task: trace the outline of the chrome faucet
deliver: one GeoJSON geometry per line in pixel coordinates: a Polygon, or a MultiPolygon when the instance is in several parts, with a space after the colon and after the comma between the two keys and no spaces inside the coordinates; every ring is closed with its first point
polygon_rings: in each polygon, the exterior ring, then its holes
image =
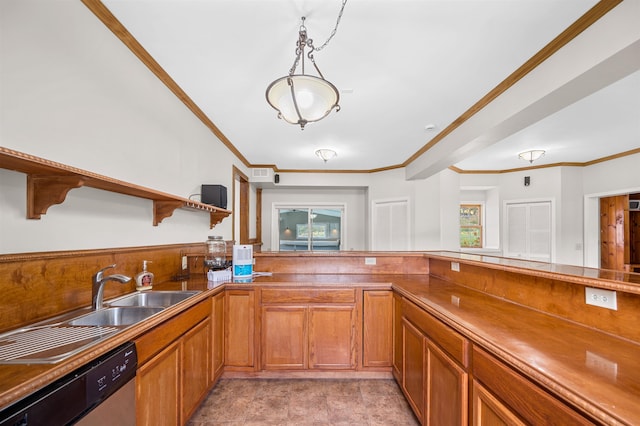
{"type": "Polygon", "coordinates": [[[107,281],[118,281],[122,283],[128,283],[132,278],[121,274],[116,274],[104,276],[104,272],[108,269],[116,267],[116,263],[98,271],[92,278],[92,310],[98,310],[103,308],[103,302],[104,286],[107,281]]]}

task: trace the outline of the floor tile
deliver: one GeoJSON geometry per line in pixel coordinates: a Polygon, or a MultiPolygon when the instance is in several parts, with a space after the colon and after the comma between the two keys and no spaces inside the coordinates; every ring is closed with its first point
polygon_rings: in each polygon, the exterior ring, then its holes
{"type": "Polygon", "coordinates": [[[414,426],[419,424],[394,380],[381,380],[293,379],[289,380],[275,379],[224,379],[219,381],[189,421],[188,426],[248,426],[252,425],[311,426],[339,425],[360,426],[384,425],[389,426],[414,426]]]}

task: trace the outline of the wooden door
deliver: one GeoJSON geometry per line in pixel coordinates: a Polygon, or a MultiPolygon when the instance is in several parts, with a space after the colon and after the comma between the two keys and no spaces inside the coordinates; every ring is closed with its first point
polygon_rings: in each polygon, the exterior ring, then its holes
{"type": "Polygon", "coordinates": [[[255,349],[254,340],[255,336],[254,332],[255,324],[255,298],[253,290],[227,290],[225,304],[225,366],[233,368],[238,367],[242,370],[255,365],[255,349]]]}
{"type": "Polygon", "coordinates": [[[210,320],[209,318],[201,322],[186,333],[181,339],[182,348],[181,353],[181,358],[182,372],[181,370],[182,419],[181,424],[185,424],[189,418],[193,413],[209,389],[210,378],[211,342],[210,320]]]}
{"type": "Polygon", "coordinates": [[[605,197],[600,199],[600,268],[605,269],[624,270],[626,264],[630,263],[629,226],[628,195],[620,195],[622,196],[605,197]]]}
{"type": "Polygon", "coordinates": [[[363,306],[363,367],[389,367],[392,365],[393,323],[393,298],[392,291],[388,290],[383,290],[379,291],[364,291],[363,306]]]}
{"type": "Polygon", "coordinates": [[[262,307],[261,338],[262,369],[307,369],[307,343],[308,339],[307,332],[307,306],[282,306],[275,305],[262,307]]]}
{"type": "Polygon", "coordinates": [[[432,426],[458,426],[467,425],[468,399],[468,374],[450,357],[446,353],[429,341],[427,346],[428,368],[427,375],[426,424],[432,426]]]}
{"type": "Polygon", "coordinates": [[[180,418],[180,342],[177,341],[167,347],[143,365],[137,369],[136,384],[136,425],[161,425],[174,426],[179,424],[180,418]]]}
{"type": "Polygon", "coordinates": [[[425,339],[423,333],[404,318],[402,324],[403,332],[403,362],[402,387],[406,397],[418,419],[422,422],[424,418],[425,389],[427,360],[425,356],[425,339]]]}
{"type": "Polygon", "coordinates": [[[476,381],[473,381],[472,390],[473,405],[472,410],[472,426],[524,426],[525,424],[505,405],[496,398],[480,384],[476,381]]]}
{"type": "Polygon", "coordinates": [[[353,369],[356,365],[356,327],[355,323],[356,311],[354,305],[338,305],[334,306],[328,305],[309,305],[309,369],[353,369]]]}
{"type": "Polygon", "coordinates": [[[225,291],[219,293],[212,298],[212,306],[211,325],[212,335],[211,342],[212,348],[211,352],[212,356],[211,377],[212,384],[221,376],[224,365],[224,321],[225,317],[224,313],[225,299],[225,291]]]}

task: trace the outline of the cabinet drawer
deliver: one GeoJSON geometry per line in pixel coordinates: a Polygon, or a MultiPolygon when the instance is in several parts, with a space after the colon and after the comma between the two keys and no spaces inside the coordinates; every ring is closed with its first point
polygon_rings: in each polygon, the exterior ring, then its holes
{"type": "Polygon", "coordinates": [[[210,300],[206,300],[190,308],[186,311],[149,331],[135,340],[139,365],[143,365],[150,358],[186,332],[189,329],[210,315],[211,307],[210,300]]]}
{"type": "Polygon", "coordinates": [[[262,289],[261,294],[261,304],[288,303],[355,303],[356,296],[355,289],[332,289],[300,288],[292,289],[262,289]]]}
{"type": "Polygon", "coordinates": [[[413,303],[403,298],[402,309],[402,315],[406,318],[418,328],[434,342],[447,352],[458,362],[466,368],[469,368],[469,341],[461,335],[417,306],[413,303]]]}
{"type": "Polygon", "coordinates": [[[474,346],[472,351],[474,380],[481,382],[489,391],[503,402],[509,408],[505,408],[515,413],[529,424],[562,425],[589,425],[594,424],[571,408],[489,354],[474,346]]]}

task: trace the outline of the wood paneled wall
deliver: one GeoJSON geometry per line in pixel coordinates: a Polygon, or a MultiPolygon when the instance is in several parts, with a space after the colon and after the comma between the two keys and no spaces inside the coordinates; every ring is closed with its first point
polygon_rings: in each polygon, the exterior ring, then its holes
{"type": "Polygon", "coordinates": [[[263,252],[261,253],[254,253],[255,261],[254,271],[285,273],[312,274],[428,274],[428,262],[422,253],[379,253],[353,252],[327,253],[263,252]],[[367,262],[372,263],[374,259],[376,264],[367,264],[367,262]]]}
{"type": "MultiPolygon", "coordinates": [[[[67,251],[0,255],[0,332],[11,329],[65,312],[90,305],[91,299],[92,276],[100,269],[113,264],[118,265],[107,273],[120,273],[133,277],[141,270],[142,260],[151,260],[148,269],[155,274],[156,283],[165,282],[181,272],[181,257],[189,253],[204,253],[204,243],[78,251],[67,251]]],[[[105,285],[105,299],[130,292],[135,291],[135,281],[124,284],[110,282],[105,285]]]]}
{"type": "Polygon", "coordinates": [[[640,329],[637,325],[640,321],[640,295],[618,291],[617,296],[618,310],[611,310],[585,304],[585,286],[556,279],[552,279],[471,265],[459,262],[460,271],[453,271],[449,260],[430,258],[430,275],[448,281],[471,288],[556,316],[571,320],[602,331],[620,336],[640,343],[640,329]]]}

